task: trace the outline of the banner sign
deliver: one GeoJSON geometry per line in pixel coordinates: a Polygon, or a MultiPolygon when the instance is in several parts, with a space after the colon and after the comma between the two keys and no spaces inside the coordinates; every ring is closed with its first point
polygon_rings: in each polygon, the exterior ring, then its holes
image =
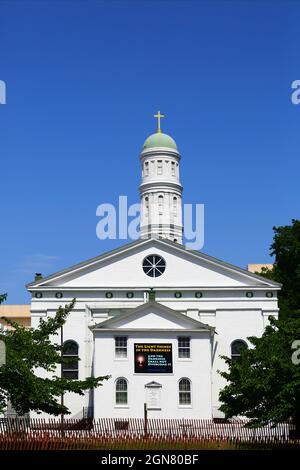
{"type": "Polygon", "coordinates": [[[134,346],[135,373],[149,373],[153,374],[168,373],[173,373],[172,356],[172,343],[135,343],[134,346]]]}

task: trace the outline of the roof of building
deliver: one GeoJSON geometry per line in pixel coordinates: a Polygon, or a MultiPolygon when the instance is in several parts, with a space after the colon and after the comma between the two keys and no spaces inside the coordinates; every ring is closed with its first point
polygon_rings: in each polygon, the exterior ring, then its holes
{"type": "Polygon", "coordinates": [[[268,268],[266,269],[272,270],[273,268],[273,264],[248,264],[247,268],[249,272],[254,273],[261,273],[263,269],[264,268],[268,268]]]}
{"type": "MultiPolygon", "coordinates": [[[[208,330],[215,332],[215,327],[211,326],[193,318],[187,316],[158,302],[154,301],[149,301],[127,311],[117,316],[106,320],[90,327],[91,330],[95,330],[104,329],[113,326],[114,324],[131,317],[135,314],[143,311],[149,308],[149,306],[153,306],[157,309],[163,311],[180,320],[191,324],[195,329],[208,330]]],[[[154,327],[150,329],[155,329],[154,327]]]]}
{"type": "Polygon", "coordinates": [[[4,316],[4,317],[15,318],[22,318],[20,317],[26,318],[30,318],[30,305],[28,304],[24,305],[18,304],[19,305],[13,304],[8,304],[4,305],[0,305],[0,318],[4,316]]]}
{"type": "Polygon", "coordinates": [[[263,277],[231,264],[220,260],[214,257],[207,255],[202,252],[187,249],[184,245],[165,239],[150,238],[148,239],[140,239],[127,244],[100,255],[77,264],[48,276],[32,282],[28,283],[26,287],[30,290],[37,287],[42,286],[48,281],[69,273],[75,270],[82,269],[89,265],[94,264],[104,259],[120,253],[136,246],[149,244],[154,242],[162,246],[165,245],[171,246],[176,250],[180,251],[204,260],[215,265],[221,266],[232,271],[235,271],[252,278],[263,283],[263,285],[271,287],[281,287],[281,284],[263,277]]]}
{"type": "Polygon", "coordinates": [[[143,149],[153,148],[158,147],[162,147],[171,148],[177,150],[177,145],[174,139],[168,135],[161,132],[157,132],[157,133],[150,135],[145,141],[143,147],[143,149]]]}

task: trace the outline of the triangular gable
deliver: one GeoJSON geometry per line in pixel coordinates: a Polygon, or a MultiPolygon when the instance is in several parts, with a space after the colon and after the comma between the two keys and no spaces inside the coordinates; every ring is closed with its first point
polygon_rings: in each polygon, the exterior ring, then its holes
{"type": "Polygon", "coordinates": [[[177,283],[183,287],[233,287],[254,286],[280,289],[280,284],[202,253],[188,250],[182,245],[162,239],[148,239],[134,242],[72,267],[28,284],[28,290],[41,287],[54,287],[59,286],[63,288],[118,287],[144,287],[153,281],[153,286],[173,287],[177,283]],[[171,261],[164,275],[154,280],[148,278],[141,270],[141,256],[149,254],[149,250],[160,250],[163,256],[165,252],[171,261]],[[188,276],[181,274],[185,268],[189,262],[188,276]]]}
{"type": "Polygon", "coordinates": [[[104,321],[96,325],[91,327],[91,330],[116,329],[126,329],[130,328],[135,329],[183,329],[188,329],[209,330],[213,332],[214,328],[197,320],[193,319],[157,302],[154,301],[145,303],[122,314],[104,321]]]}
{"type": "Polygon", "coordinates": [[[140,240],[127,244],[97,256],[71,266],[71,267],[58,271],[48,276],[43,277],[36,280],[27,284],[26,286],[29,290],[32,288],[48,285],[52,281],[59,280],[74,273],[80,274],[83,270],[87,269],[93,266],[97,267],[102,262],[106,260],[122,253],[136,246],[146,242],[148,240],[140,240]]]}

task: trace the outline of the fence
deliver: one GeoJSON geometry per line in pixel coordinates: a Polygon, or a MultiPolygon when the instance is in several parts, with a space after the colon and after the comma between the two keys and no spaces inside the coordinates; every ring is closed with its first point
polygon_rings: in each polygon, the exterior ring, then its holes
{"type": "Polygon", "coordinates": [[[274,427],[271,423],[266,426],[254,429],[245,427],[246,421],[237,421],[221,423],[217,423],[210,420],[164,419],[133,419],[103,418],[98,420],[86,419],[76,420],[64,419],[63,426],[60,419],[47,420],[22,418],[10,419],[5,418],[0,420],[0,450],[33,449],[39,450],[64,449],[118,449],[122,450],[131,449],[171,449],[250,448],[255,447],[272,448],[280,446],[300,446],[300,440],[290,439],[291,424],[281,422],[274,427]]]}

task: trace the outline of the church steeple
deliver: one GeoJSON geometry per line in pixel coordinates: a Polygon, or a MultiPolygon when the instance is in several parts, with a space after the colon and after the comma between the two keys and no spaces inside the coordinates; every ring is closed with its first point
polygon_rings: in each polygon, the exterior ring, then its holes
{"type": "Polygon", "coordinates": [[[142,180],[140,185],[141,207],[141,238],[160,237],[182,243],[182,186],[180,182],[179,171],[180,156],[174,139],[161,131],[160,122],[161,117],[165,117],[159,112],[154,117],[158,117],[158,128],[157,133],[151,135],[145,140],[140,157],[142,168],[142,180]]]}

